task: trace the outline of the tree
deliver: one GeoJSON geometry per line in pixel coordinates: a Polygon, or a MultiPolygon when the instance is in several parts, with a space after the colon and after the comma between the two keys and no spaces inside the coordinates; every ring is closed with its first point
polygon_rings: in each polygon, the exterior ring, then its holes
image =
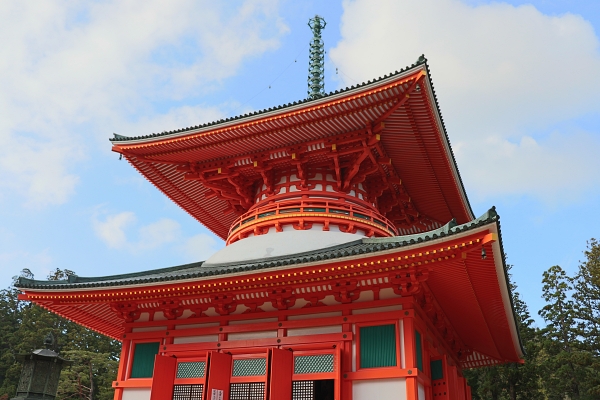
{"type": "MultiPolygon", "coordinates": [[[[0,291],[0,395],[8,394],[9,398],[14,396],[20,375],[21,367],[20,363],[16,362],[15,355],[28,353],[35,349],[43,347],[43,340],[47,333],[52,332],[57,339],[54,350],[59,352],[65,358],[72,358],[75,363],[71,368],[64,369],[61,375],[57,400],[76,398],[83,398],[93,400],[105,400],[112,399],[113,393],[111,382],[115,379],[120,351],[120,343],[49,312],[38,306],[17,299],[19,290],[13,288],[0,291]],[[83,387],[87,387],[87,397],[75,397],[82,392],[83,387]]],[[[74,272],[57,269],[48,276],[49,280],[65,279],[74,272]]],[[[32,278],[30,271],[22,271],[25,276],[32,278]]]]}
{"type": "Polygon", "coordinates": [[[600,244],[595,238],[587,242],[587,248],[584,252],[585,260],[580,263],[577,274],[574,279],[574,291],[573,295],[574,305],[580,339],[580,348],[589,354],[590,359],[586,365],[586,386],[589,393],[596,398],[600,397],[600,275],[600,244]]]}
{"type": "Polygon", "coordinates": [[[529,312],[527,305],[521,298],[516,286],[512,281],[510,272],[512,265],[507,266],[509,281],[509,285],[512,296],[516,319],[521,338],[525,348],[525,364],[512,363],[468,371],[464,371],[472,390],[474,399],[490,399],[494,400],[507,399],[513,400],[522,399],[544,399],[540,386],[538,359],[541,346],[539,330],[534,327],[534,321],[529,312]]]}
{"type": "Polygon", "coordinates": [[[577,322],[576,307],[572,298],[574,280],[568,276],[560,266],[554,266],[543,273],[543,296],[546,304],[539,313],[547,323],[546,327],[542,330],[545,359],[542,366],[544,370],[544,387],[550,399],[563,399],[567,396],[575,400],[588,398],[585,388],[586,376],[586,369],[591,363],[591,354],[583,350],[580,341],[582,333],[577,322]]]}

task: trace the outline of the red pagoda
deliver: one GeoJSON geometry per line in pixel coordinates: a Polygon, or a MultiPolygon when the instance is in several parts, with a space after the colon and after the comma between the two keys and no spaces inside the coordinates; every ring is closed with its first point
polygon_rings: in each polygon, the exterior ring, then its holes
{"type": "Polygon", "coordinates": [[[471,399],[462,370],[522,360],[523,352],[511,301],[498,216],[493,208],[477,219],[473,215],[449,144],[424,56],[410,67],[360,85],[265,110],[189,128],[141,137],[115,136],[112,149],[121,154],[157,188],[228,244],[204,262],[123,275],[89,278],[72,275],[65,281],[37,281],[21,278],[18,283],[23,298],[123,343],[118,376],[113,384],[116,400],[224,399],[239,400],[396,400],[471,399]]]}

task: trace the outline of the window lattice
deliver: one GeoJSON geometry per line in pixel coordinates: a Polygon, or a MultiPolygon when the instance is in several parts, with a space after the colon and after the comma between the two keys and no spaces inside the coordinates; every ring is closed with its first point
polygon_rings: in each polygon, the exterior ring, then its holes
{"type": "Polygon", "coordinates": [[[294,358],[294,374],[318,373],[329,372],[334,372],[334,354],[324,354],[322,355],[298,356],[294,358]]]}
{"type": "Polygon", "coordinates": [[[186,385],[174,385],[173,400],[202,400],[203,388],[203,384],[190,384],[186,385]]]}
{"type": "Polygon", "coordinates": [[[230,400],[263,400],[265,395],[265,382],[252,382],[250,383],[236,383],[230,384],[230,400]]]}
{"type": "Polygon", "coordinates": [[[233,376],[261,376],[266,374],[266,358],[252,358],[250,359],[239,359],[233,360],[233,376]]]}
{"type": "Polygon", "coordinates": [[[314,381],[293,381],[292,392],[292,400],[314,400],[314,381]]]}
{"type": "Polygon", "coordinates": [[[205,365],[206,365],[205,361],[201,361],[197,362],[182,362],[178,363],[177,372],[177,379],[188,378],[199,378],[204,377],[205,371],[205,365]]]}

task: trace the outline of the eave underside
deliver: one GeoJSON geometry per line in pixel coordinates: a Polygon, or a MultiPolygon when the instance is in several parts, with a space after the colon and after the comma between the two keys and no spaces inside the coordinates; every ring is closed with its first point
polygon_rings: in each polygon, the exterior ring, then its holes
{"type": "Polygon", "coordinates": [[[113,150],[124,154],[128,161],[156,187],[221,238],[226,238],[231,224],[241,213],[230,211],[230,203],[216,196],[199,181],[185,180],[182,172],[177,170],[191,161],[218,164],[229,158],[247,156],[255,158],[281,148],[300,148],[302,144],[319,139],[330,140],[337,135],[373,129],[379,135],[383,149],[391,160],[391,168],[399,178],[417,212],[433,222],[427,226],[415,224],[411,227],[401,227],[401,234],[422,232],[437,227],[454,217],[460,223],[470,222],[473,218],[444,130],[441,125],[430,81],[423,66],[388,82],[364,88],[357,92],[285,112],[268,113],[261,118],[248,122],[241,120],[237,124],[224,127],[215,126],[212,130],[175,138],[165,137],[151,143],[115,143],[113,150]]]}

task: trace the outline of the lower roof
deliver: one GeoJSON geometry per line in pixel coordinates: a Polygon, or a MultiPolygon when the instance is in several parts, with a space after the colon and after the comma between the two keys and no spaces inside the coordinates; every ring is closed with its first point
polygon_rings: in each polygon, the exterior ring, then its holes
{"type": "MultiPolygon", "coordinates": [[[[153,297],[172,297],[176,290],[198,286],[198,291],[192,294],[183,292],[178,297],[197,300],[205,297],[209,303],[215,294],[202,294],[201,287],[231,283],[242,277],[264,277],[270,274],[270,279],[281,276],[286,284],[283,272],[316,269],[320,272],[330,265],[355,265],[360,267],[362,261],[380,262],[383,258],[411,259],[428,271],[426,286],[464,344],[474,351],[464,363],[462,367],[474,367],[504,362],[518,362],[523,353],[513,307],[500,232],[499,217],[493,208],[480,217],[468,223],[459,225],[452,221],[440,228],[426,233],[386,238],[366,238],[322,249],[296,254],[207,267],[201,262],[161,269],[121,275],[89,278],[73,275],[63,281],[39,281],[20,277],[16,284],[24,293],[22,298],[31,300],[58,314],[117,339],[125,332],[125,319],[113,309],[116,302],[139,303],[160,301],[136,299],[134,293],[161,291],[166,294],[153,297]],[[446,248],[460,255],[455,258],[437,258],[446,248]],[[481,249],[485,249],[487,256],[482,258],[481,249]]],[[[398,265],[398,271],[410,265],[398,265]]],[[[232,293],[243,292],[241,286],[232,293]]],[[[371,272],[367,266],[366,275],[371,272]]]]}

